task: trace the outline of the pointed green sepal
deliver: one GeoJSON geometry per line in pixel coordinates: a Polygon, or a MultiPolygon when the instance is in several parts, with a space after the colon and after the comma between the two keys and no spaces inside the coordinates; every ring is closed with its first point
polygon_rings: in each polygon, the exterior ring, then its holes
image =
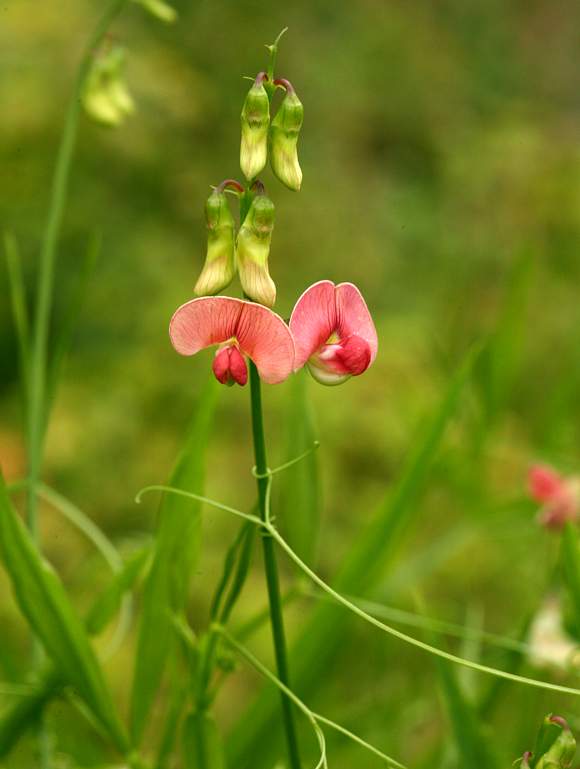
{"type": "Polygon", "coordinates": [[[235,272],[234,254],[235,250],[235,229],[234,220],[225,193],[216,189],[207,200],[205,210],[208,240],[206,260],[203,269],[195,286],[194,293],[198,296],[215,295],[224,289],[233,279],[235,272]]]}

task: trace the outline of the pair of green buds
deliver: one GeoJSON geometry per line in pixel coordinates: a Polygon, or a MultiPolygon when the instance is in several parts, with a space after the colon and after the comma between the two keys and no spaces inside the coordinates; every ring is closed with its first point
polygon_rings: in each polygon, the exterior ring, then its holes
{"type": "Polygon", "coordinates": [[[284,79],[275,79],[272,85],[284,88],[286,92],[283,100],[273,119],[270,123],[270,100],[265,84],[268,80],[268,75],[262,71],[256,78],[245,99],[241,115],[241,135],[240,166],[247,180],[253,180],[260,174],[266,165],[269,156],[272,169],[278,180],[294,191],[300,190],[302,179],[302,172],[298,161],[297,146],[300,131],[303,121],[303,107],[290,82],[284,79]]]}
{"type": "Polygon", "coordinates": [[[240,193],[245,193],[242,186],[233,180],[226,180],[213,191],[206,203],[205,209],[208,243],[205,265],[193,291],[198,297],[219,294],[233,279],[237,269],[242,287],[247,297],[268,307],[273,307],[276,297],[276,287],[269,274],[268,261],[272,233],[274,225],[274,204],[264,193],[263,186],[258,181],[252,185],[253,198],[250,207],[236,238],[235,223],[226,196],[225,187],[233,187],[240,193]]]}

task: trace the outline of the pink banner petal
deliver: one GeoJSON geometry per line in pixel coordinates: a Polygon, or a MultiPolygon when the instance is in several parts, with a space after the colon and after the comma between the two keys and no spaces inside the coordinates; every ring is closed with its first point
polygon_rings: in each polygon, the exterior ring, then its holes
{"type": "Polygon", "coordinates": [[[335,291],[335,286],[331,281],[322,280],[309,287],[298,300],[291,315],[290,326],[296,348],[295,369],[301,368],[315,351],[325,343],[336,328],[337,322],[335,291]]]}
{"type": "Polygon", "coordinates": [[[244,306],[245,302],[238,299],[226,297],[202,297],[188,302],[179,307],[174,314],[170,323],[170,339],[177,352],[183,355],[192,355],[209,346],[227,341],[234,336],[236,327],[244,306]]]}
{"type": "Polygon", "coordinates": [[[355,335],[368,343],[371,355],[369,366],[373,363],[376,357],[378,348],[378,340],[375,326],[365,301],[357,287],[350,283],[341,283],[336,288],[336,300],[339,338],[343,338],[355,335]]]}
{"type": "Polygon", "coordinates": [[[263,381],[270,384],[276,384],[285,380],[294,369],[294,342],[289,329],[281,317],[269,309],[259,304],[244,302],[244,306],[236,327],[236,336],[243,352],[247,354],[254,362],[263,381]]]}
{"type": "Polygon", "coordinates": [[[280,316],[263,306],[242,300],[228,297],[203,297],[188,302],[177,309],[170,322],[170,339],[176,351],[183,355],[192,355],[209,346],[222,343],[234,337],[238,340],[242,352],[250,357],[256,365],[261,378],[267,383],[274,384],[283,381],[293,371],[294,345],[290,331],[280,316]]]}

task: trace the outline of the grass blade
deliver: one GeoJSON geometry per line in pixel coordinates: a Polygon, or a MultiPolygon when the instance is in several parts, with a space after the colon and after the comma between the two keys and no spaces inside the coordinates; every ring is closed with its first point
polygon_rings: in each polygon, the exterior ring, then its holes
{"type": "Polygon", "coordinates": [[[62,676],[52,667],[42,674],[29,692],[8,708],[4,710],[0,719],[0,760],[4,759],[10,752],[25,731],[37,723],[46,705],[62,691],[63,685],[62,676]]]}
{"type": "Polygon", "coordinates": [[[18,344],[19,362],[21,379],[25,393],[27,392],[29,377],[29,365],[30,343],[29,315],[27,306],[22,267],[21,257],[15,237],[9,233],[4,233],[4,242],[13,318],[18,344]]]}
{"type": "Polygon", "coordinates": [[[188,701],[189,688],[184,680],[182,669],[175,657],[171,661],[170,690],[169,700],[165,710],[164,722],[154,765],[155,769],[164,769],[171,764],[174,753],[176,740],[181,728],[183,711],[188,701]]]}
{"type": "MultiPolygon", "coordinates": [[[[32,687],[31,691],[22,696],[17,703],[4,710],[0,719],[0,759],[4,758],[12,749],[27,729],[33,726],[45,706],[62,692],[64,682],[61,673],[51,666],[32,687]]],[[[111,582],[97,598],[89,611],[85,624],[90,635],[98,633],[109,622],[122,600],[126,591],[130,590],[137,575],[137,563],[142,560],[142,565],[147,561],[151,551],[150,545],[146,545],[129,559],[121,571],[117,572],[111,582]]]]}
{"type": "MultiPolygon", "coordinates": [[[[475,708],[464,694],[456,670],[446,661],[439,657],[435,657],[435,664],[441,691],[451,725],[455,743],[460,757],[459,765],[467,767],[478,767],[478,769],[497,769],[497,760],[483,731],[483,723],[479,718],[475,708]]],[[[433,646],[437,646],[441,643],[439,637],[432,632],[427,632],[427,641],[433,646]]],[[[420,596],[416,596],[416,602],[420,615],[424,614],[423,602],[420,596]]]]}
{"type": "Polygon", "coordinates": [[[53,400],[63,364],[66,358],[77,322],[82,310],[88,286],[101,249],[102,239],[101,234],[93,234],[89,239],[75,293],[71,301],[71,305],[58,333],[53,351],[47,376],[47,398],[48,404],[53,400]]]}
{"type": "Polygon", "coordinates": [[[115,712],[111,696],[100,667],[82,623],[74,611],[58,576],[42,558],[34,545],[28,532],[12,507],[3,478],[0,473],[0,555],[11,580],[16,599],[21,611],[64,679],[76,688],[86,704],[118,748],[123,752],[127,747],[127,739],[122,726],[115,712]]]}
{"type": "Polygon", "coordinates": [[[191,713],[186,717],[183,728],[183,749],[186,766],[190,769],[224,769],[225,767],[222,743],[213,717],[206,711],[196,711],[191,713]]]}
{"type": "MultiPolygon", "coordinates": [[[[143,734],[151,707],[162,679],[165,663],[173,641],[172,612],[179,613],[185,607],[190,579],[197,559],[200,540],[201,504],[166,494],[161,502],[152,563],[145,586],[131,701],[131,731],[135,741],[139,742],[143,734]]],[[[205,450],[208,443],[216,399],[219,391],[215,380],[212,376],[201,395],[185,444],[171,476],[171,482],[183,489],[199,492],[203,487],[205,450]]]]}
{"type": "Polygon", "coordinates": [[[277,480],[278,491],[276,508],[280,525],[293,549],[309,563],[315,563],[321,504],[321,490],[317,452],[309,451],[315,443],[317,437],[311,405],[308,399],[306,371],[300,371],[291,381],[290,401],[286,419],[287,430],[285,462],[305,453],[303,458],[280,473],[277,480]]]}
{"type": "Polygon", "coordinates": [[[471,703],[467,701],[458,682],[456,672],[451,665],[440,658],[436,658],[436,664],[441,690],[457,747],[461,759],[459,765],[467,767],[478,767],[478,769],[497,769],[497,760],[491,750],[489,741],[483,733],[482,726],[471,703]]]}
{"type": "Polygon", "coordinates": [[[124,564],[121,569],[116,572],[115,577],[93,604],[85,620],[85,624],[90,635],[100,634],[111,621],[120,609],[124,596],[133,586],[143,571],[151,555],[151,546],[149,543],[138,549],[124,564]]]}
{"type": "Polygon", "coordinates": [[[507,279],[506,294],[498,321],[497,327],[481,357],[477,368],[488,425],[494,422],[509,396],[521,359],[522,343],[526,333],[526,313],[530,291],[534,277],[535,255],[533,251],[527,249],[515,262],[507,279]]]}
{"type": "MultiPolygon", "coordinates": [[[[373,522],[354,545],[350,555],[335,582],[336,588],[344,593],[364,594],[378,583],[392,561],[401,537],[419,511],[417,502],[446,429],[456,412],[463,392],[481,348],[478,344],[470,352],[455,374],[446,392],[411,453],[394,492],[388,496],[378,510],[373,522]]],[[[294,685],[298,691],[303,692],[315,687],[324,675],[326,668],[339,648],[352,619],[339,608],[326,603],[319,607],[305,627],[292,651],[292,668],[294,685]]],[[[229,759],[232,766],[244,766],[244,761],[251,757],[254,769],[264,765],[255,758],[259,755],[268,760],[267,752],[264,748],[274,728],[277,702],[274,693],[265,689],[228,738],[229,759]]]]}
{"type": "Polygon", "coordinates": [[[578,538],[574,523],[567,522],[562,533],[562,562],[565,584],[567,591],[570,616],[569,620],[570,624],[570,629],[576,638],[580,638],[580,550],[578,538]]]}

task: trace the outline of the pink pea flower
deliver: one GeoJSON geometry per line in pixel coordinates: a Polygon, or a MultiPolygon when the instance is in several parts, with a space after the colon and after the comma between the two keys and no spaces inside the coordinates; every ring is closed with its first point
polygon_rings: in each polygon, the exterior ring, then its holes
{"type": "Polygon", "coordinates": [[[565,478],[552,468],[545,465],[535,465],[530,470],[528,479],[529,485],[529,491],[533,499],[541,504],[539,519],[540,523],[548,528],[555,529],[562,528],[567,521],[578,521],[580,509],[580,490],[577,477],[565,478]]]}
{"type": "Polygon", "coordinates": [[[297,301],[290,319],[290,329],[294,338],[296,353],[294,366],[296,370],[307,364],[312,376],[322,384],[333,385],[342,383],[350,377],[362,374],[373,362],[377,353],[378,343],[376,329],[366,304],[359,290],[351,283],[334,284],[326,279],[310,286],[297,301]]]}
{"type": "Polygon", "coordinates": [[[175,311],[170,323],[170,337],[175,350],[182,355],[192,355],[209,346],[219,345],[212,367],[217,380],[228,385],[239,384],[243,386],[247,381],[248,374],[245,355],[255,363],[261,378],[267,383],[274,384],[284,381],[293,370],[294,358],[294,345],[291,333],[281,317],[262,305],[234,298],[219,296],[194,299],[184,304],[175,311]]]}

